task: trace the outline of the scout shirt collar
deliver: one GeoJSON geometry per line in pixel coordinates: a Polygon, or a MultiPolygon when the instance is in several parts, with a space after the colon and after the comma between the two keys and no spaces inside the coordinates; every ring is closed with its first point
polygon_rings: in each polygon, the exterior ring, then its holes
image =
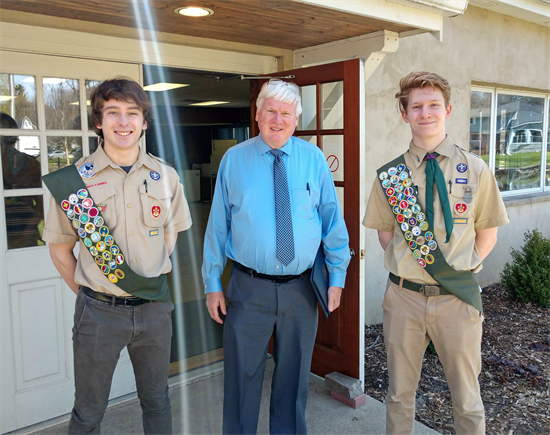
{"type": "MultiPolygon", "coordinates": [[[[94,172],[98,173],[106,167],[110,166],[114,169],[119,169],[121,166],[113,162],[105,152],[103,148],[103,143],[101,143],[96,150],[92,155],[93,156],[94,172]]],[[[139,168],[143,165],[151,169],[157,169],[158,165],[155,161],[140,148],[137,161],[133,164],[133,168],[139,168]]]]}
{"type": "MultiPolygon", "coordinates": [[[[260,156],[272,150],[273,149],[262,140],[261,134],[257,136],[255,145],[258,156],[260,156]]],[[[293,138],[292,135],[285,145],[279,149],[288,155],[291,155],[293,146],[293,138]]]]}
{"type": "MultiPolygon", "coordinates": [[[[409,146],[409,152],[413,158],[413,161],[416,168],[418,168],[422,163],[426,154],[429,153],[425,150],[420,148],[415,145],[411,139],[409,146]]],[[[447,135],[445,139],[441,142],[433,152],[447,157],[451,157],[453,146],[453,142],[451,138],[447,135]]]]}

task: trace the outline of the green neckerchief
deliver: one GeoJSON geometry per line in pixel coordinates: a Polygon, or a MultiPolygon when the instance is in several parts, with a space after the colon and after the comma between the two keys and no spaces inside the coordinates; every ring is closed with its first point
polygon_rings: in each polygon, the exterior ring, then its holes
{"type": "Polygon", "coordinates": [[[453,221],[448,196],[446,189],[446,184],[444,176],[436,159],[440,155],[437,153],[427,153],[424,158],[426,161],[426,168],[425,172],[426,176],[426,213],[429,223],[432,228],[434,227],[433,186],[435,180],[437,188],[444,219],[446,231],[446,238],[445,243],[449,242],[453,229],[453,221]]]}

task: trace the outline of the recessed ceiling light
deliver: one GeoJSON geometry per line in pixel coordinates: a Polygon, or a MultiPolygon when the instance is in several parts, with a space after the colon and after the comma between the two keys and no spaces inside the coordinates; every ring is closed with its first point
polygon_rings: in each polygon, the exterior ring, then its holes
{"type": "Polygon", "coordinates": [[[189,84],[167,83],[162,82],[158,83],[146,86],[144,88],[145,91],[150,91],[154,92],[165,91],[179,88],[189,86],[189,84]]]}
{"type": "Polygon", "coordinates": [[[177,8],[174,12],[178,14],[190,17],[203,17],[208,16],[214,14],[214,11],[210,9],[202,7],[180,7],[182,8],[177,8]]]}
{"type": "Polygon", "coordinates": [[[209,106],[216,105],[227,104],[230,102],[228,101],[205,101],[207,102],[193,103],[188,105],[193,106],[209,106]]]}
{"type": "Polygon", "coordinates": [[[14,96],[2,96],[4,95],[0,96],[0,101],[8,101],[15,98],[14,96]]]}

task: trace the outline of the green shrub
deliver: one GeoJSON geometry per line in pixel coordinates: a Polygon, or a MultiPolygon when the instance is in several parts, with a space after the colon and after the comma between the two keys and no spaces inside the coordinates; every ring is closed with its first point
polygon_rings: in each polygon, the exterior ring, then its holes
{"type": "Polygon", "coordinates": [[[532,302],[540,306],[545,307],[550,305],[550,239],[545,237],[536,229],[523,234],[525,243],[521,250],[516,250],[512,248],[511,253],[513,260],[511,264],[507,263],[502,273],[500,274],[503,286],[512,296],[520,301],[527,302],[532,302]]]}

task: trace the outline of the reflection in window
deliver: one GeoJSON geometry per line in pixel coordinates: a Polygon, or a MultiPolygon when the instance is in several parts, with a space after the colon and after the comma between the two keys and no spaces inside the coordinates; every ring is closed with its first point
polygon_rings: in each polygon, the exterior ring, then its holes
{"type": "Polygon", "coordinates": [[[515,95],[499,94],[497,98],[495,158],[495,175],[501,191],[510,191],[538,187],[540,186],[542,140],[542,132],[544,105],[544,98],[515,95]]]}
{"type": "Polygon", "coordinates": [[[472,91],[471,94],[470,121],[470,151],[479,156],[487,163],[489,163],[490,137],[491,119],[491,108],[492,92],[472,91]]]}
{"type": "Polygon", "coordinates": [[[38,128],[38,122],[36,96],[36,84],[34,76],[10,74],[0,74],[0,112],[9,115],[14,118],[17,124],[17,128],[28,130],[34,130],[38,128]]]}
{"type": "Polygon", "coordinates": [[[73,79],[45,77],[43,80],[44,100],[46,123],[46,128],[50,130],[81,130],[80,106],[79,80],[73,79]]]}
{"type": "Polygon", "coordinates": [[[344,128],[343,89],[343,81],[338,81],[340,82],[326,83],[321,85],[322,117],[322,129],[340,129],[344,128]]]}
{"type": "Polygon", "coordinates": [[[312,144],[317,146],[317,137],[316,135],[314,136],[298,136],[299,138],[312,144]]]}
{"type": "Polygon", "coordinates": [[[39,138],[35,136],[0,136],[1,148],[2,172],[4,189],[14,189],[37,188],[42,187],[41,180],[41,167],[39,157],[39,138]]]}
{"type": "Polygon", "coordinates": [[[317,130],[316,99],[316,85],[308,85],[300,88],[301,99],[302,103],[302,113],[299,118],[298,130],[317,130]]]}
{"type": "Polygon", "coordinates": [[[96,151],[97,147],[99,146],[100,140],[101,140],[99,136],[95,136],[97,137],[90,137],[88,138],[89,146],[89,154],[91,154],[96,151]]]}
{"type": "MultiPolygon", "coordinates": [[[[88,124],[88,130],[94,130],[96,126],[93,126],[90,120],[91,112],[91,95],[92,93],[95,89],[101,82],[102,81],[90,80],[86,80],[85,82],[86,94],[87,112],[88,124]]],[[[90,152],[91,154],[91,149],[90,152]]]]}
{"type": "Polygon", "coordinates": [[[4,199],[5,205],[5,216],[7,233],[8,249],[12,249],[38,246],[46,244],[42,240],[42,235],[44,223],[44,218],[43,199],[42,195],[35,195],[33,196],[28,196],[8,197],[4,199]]]}
{"type": "Polygon", "coordinates": [[[57,170],[72,164],[82,156],[82,137],[53,136],[47,138],[48,166],[48,173],[51,173],[57,170]]]}

